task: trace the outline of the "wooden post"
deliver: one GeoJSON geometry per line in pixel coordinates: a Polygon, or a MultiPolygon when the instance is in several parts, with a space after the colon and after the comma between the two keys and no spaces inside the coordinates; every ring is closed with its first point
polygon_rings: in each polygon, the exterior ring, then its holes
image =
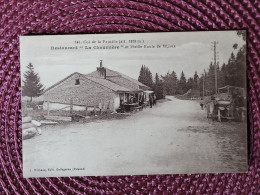
{"type": "Polygon", "coordinates": [[[108,103],[107,110],[110,110],[111,106],[111,102],[109,101],[108,103]]]}
{"type": "Polygon", "coordinates": [[[49,105],[49,101],[47,101],[47,116],[49,116],[50,112],[49,105]]]}
{"type": "Polygon", "coordinates": [[[24,109],[22,109],[23,113],[22,111],[22,116],[27,116],[28,112],[27,106],[28,108],[27,104],[29,103],[27,101],[23,104],[21,105],[24,105],[24,109]]]}
{"type": "Polygon", "coordinates": [[[85,111],[87,117],[88,115],[88,106],[86,104],[85,111]]]}
{"type": "Polygon", "coordinates": [[[99,110],[99,114],[101,115],[102,109],[102,103],[100,102],[98,106],[99,110]]]}
{"type": "Polygon", "coordinates": [[[96,117],[96,106],[94,106],[94,114],[96,117]]]}
{"type": "Polygon", "coordinates": [[[221,122],[221,112],[219,108],[218,109],[218,121],[221,122]]]}
{"type": "Polygon", "coordinates": [[[73,112],[73,100],[74,99],[70,98],[70,114],[74,113],[73,112]]]}
{"type": "Polygon", "coordinates": [[[204,94],[205,86],[204,88],[205,83],[204,85],[205,79],[205,74],[203,77],[203,98],[204,100],[205,92],[204,94]]]}

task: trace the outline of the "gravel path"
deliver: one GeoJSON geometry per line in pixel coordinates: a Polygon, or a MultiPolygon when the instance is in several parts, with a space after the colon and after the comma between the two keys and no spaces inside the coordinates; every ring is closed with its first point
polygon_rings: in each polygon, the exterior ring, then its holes
{"type": "Polygon", "coordinates": [[[168,97],[171,101],[159,103],[153,108],[147,108],[124,119],[98,121],[82,124],[73,124],[61,126],[46,126],[42,129],[43,134],[32,139],[23,141],[24,176],[28,177],[41,176],[39,177],[56,176],[73,176],[96,175],[131,175],[184,173],[229,172],[243,172],[247,171],[247,139],[246,124],[232,122],[220,123],[207,119],[205,113],[196,101],[180,100],[172,97],[168,97]]]}

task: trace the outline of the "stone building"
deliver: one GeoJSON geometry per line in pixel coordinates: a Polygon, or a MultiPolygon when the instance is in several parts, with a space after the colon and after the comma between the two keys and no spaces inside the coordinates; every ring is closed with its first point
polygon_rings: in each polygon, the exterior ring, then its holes
{"type": "Polygon", "coordinates": [[[100,67],[98,67],[96,71],[86,75],[75,72],[47,89],[42,93],[44,103],[43,106],[44,109],[55,110],[63,108],[69,110],[72,103],[73,105],[73,110],[83,110],[87,108],[85,107],[91,108],[98,107],[104,109],[108,109],[114,111],[120,107],[120,103],[123,101],[127,102],[131,95],[136,95],[150,88],[138,81],[120,73],[103,67],[101,61],[100,67]]]}

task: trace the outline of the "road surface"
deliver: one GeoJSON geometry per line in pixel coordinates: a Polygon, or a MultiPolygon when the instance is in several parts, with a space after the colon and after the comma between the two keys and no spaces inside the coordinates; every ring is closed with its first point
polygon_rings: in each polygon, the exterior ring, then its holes
{"type": "Polygon", "coordinates": [[[232,122],[221,123],[207,119],[204,111],[200,109],[198,102],[189,100],[180,100],[173,97],[167,97],[171,101],[166,101],[158,104],[152,108],[147,108],[124,119],[98,121],[80,124],[74,123],[69,125],[57,126],[46,126],[42,128],[42,135],[23,141],[24,177],[35,176],[73,176],[96,175],[132,175],[186,173],[196,173],[239,172],[243,172],[247,171],[247,146],[246,139],[247,135],[245,124],[232,122]]]}

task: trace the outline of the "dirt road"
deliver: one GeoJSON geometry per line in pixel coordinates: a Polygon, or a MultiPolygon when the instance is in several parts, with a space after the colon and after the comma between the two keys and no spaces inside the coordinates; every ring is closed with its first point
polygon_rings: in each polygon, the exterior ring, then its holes
{"type": "Polygon", "coordinates": [[[125,119],[100,121],[82,124],[75,124],[60,126],[44,127],[42,135],[23,142],[24,176],[63,176],[104,175],[143,174],[199,173],[212,172],[243,172],[247,170],[247,147],[246,138],[247,134],[245,124],[232,122],[221,123],[211,121],[205,117],[205,112],[201,110],[199,104],[193,101],[176,99],[172,97],[168,97],[171,101],[159,103],[153,108],[147,108],[140,112],[133,114],[125,119]],[[80,170],[72,170],[76,168],[80,170]]]}

